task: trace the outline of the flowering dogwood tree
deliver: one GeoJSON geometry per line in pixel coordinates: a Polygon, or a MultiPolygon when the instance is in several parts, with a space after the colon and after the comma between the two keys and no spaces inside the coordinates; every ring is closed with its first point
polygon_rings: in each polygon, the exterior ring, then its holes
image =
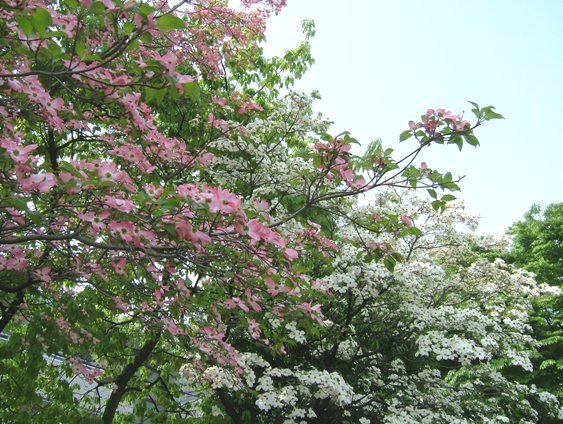
{"type": "MultiPolygon", "coordinates": [[[[326,246],[323,259],[315,261],[316,269],[310,272],[323,304],[323,322],[313,326],[301,321],[297,326],[285,324],[272,317],[272,325],[289,329],[287,355],[273,356],[256,349],[243,355],[243,373],[238,375],[217,367],[206,370],[213,374],[212,388],[226,391],[234,402],[254,417],[263,417],[263,422],[367,422],[557,422],[560,411],[556,396],[506,378],[501,371],[508,366],[531,371],[530,355],[538,345],[531,335],[528,316],[533,299],[551,290],[548,286],[538,286],[532,275],[507,265],[501,260],[490,261],[483,259],[467,262],[476,244],[487,250],[500,249],[504,241],[478,237],[459,231],[455,224],[474,225],[475,220],[467,215],[460,206],[447,208],[443,214],[436,213],[429,202],[394,192],[386,192],[377,197],[376,206],[357,208],[338,230],[336,241],[326,246]],[[381,225],[384,216],[408,216],[406,227],[415,223],[420,233],[390,232],[381,225]],[[404,258],[391,273],[378,259],[382,249],[392,251],[404,258]],[[253,389],[244,393],[244,385],[253,389]]],[[[206,385],[205,374],[195,374],[188,364],[183,371],[190,382],[206,385]]],[[[216,407],[215,413],[220,416],[224,410],[216,407]]]]}
{"type": "MultiPolygon", "coordinates": [[[[391,334],[403,333],[396,346],[410,345],[420,356],[459,363],[488,360],[498,351],[526,365],[525,357],[502,337],[492,346],[467,346],[468,335],[459,342],[430,315],[411,323],[403,304],[415,288],[401,283],[418,278],[450,287],[450,280],[435,266],[416,263],[393,241],[422,236],[411,215],[390,210],[374,212],[368,223],[354,215],[355,196],[384,186],[428,188],[435,210],[444,210],[452,196],[441,191],[458,189],[454,177],[416,161],[422,151],[433,144],[478,145],[472,130],[484,121],[501,117],[490,107],[474,106],[474,124],[444,109],[428,110],[419,122],[412,121],[399,139],[413,143],[410,153],[397,159],[377,141],[360,157],[350,151],[355,141],[348,133],[329,135],[329,123],[313,114],[310,97],[295,93],[279,96],[311,63],[307,39],[314,32],[310,22],[305,25],[306,42],[280,58],[265,59],[260,50],[266,16],[281,10],[284,0],[247,0],[236,10],[223,0],[152,1],[10,1],[0,1],[0,330],[6,340],[0,346],[0,418],[16,422],[104,421],[143,419],[176,422],[211,409],[238,422],[262,413],[289,420],[310,417],[358,417],[365,420],[391,407],[376,406],[378,393],[368,394],[369,384],[396,379],[395,409],[422,397],[408,389],[411,379],[441,381],[434,368],[420,367],[416,375],[406,371],[401,351],[392,346],[385,357],[397,370],[394,375],[354,381],[336,365],[340,342],[353,345],[351,329],[358,319],[354,311],[346,328],[337,319],[348,319],[343,304],[354,310],[356,299],[376,299],[384,281],[400,282],[389,294],[399,306],[367,313],[391,334]],[[319,352],[331,346],[324,365],[294,353],[312,340],[319,352]],[[361,260],[376,279],[352,282],[344,270],[361,260]],[[336,330],[325,346],[330,310],[336,330]],[[441,354],[437,337],[448,336],[441,354]],[[406,255],[408,261],[390,273],[406,255]]],[[[532,342],[515,330],[515,342],[525,345],[532,342]]],[[[470,300],[458,314],[474,314],[470,300]]],[[[426,289],[421,292],[420,303],[435,295],[426,289]]],[[[377,373],[377,366],[368,360],[364,368],[377,373]]],[[[459,331],[483,334],[482,327],[459,331]]]]}

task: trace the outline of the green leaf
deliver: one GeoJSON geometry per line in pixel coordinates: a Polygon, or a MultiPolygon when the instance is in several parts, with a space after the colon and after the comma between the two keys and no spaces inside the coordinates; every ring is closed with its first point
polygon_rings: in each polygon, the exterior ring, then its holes
{"type": "Polygon", "coordinates": [[[323,161],[322,161],[321,157],[317,156],[313,158],[313,166],[316,168],[318,168],[322,166],[323,165],[323,161]]]}
{"type": "Polygon", "coordinates": [[[481,112],[479,107],[477,103],[471,101],[467,101],[475,108],[471,109],[472,112],[478,119],[481,118],[481,112]]]}
{"type": "MultiPolygon", "coordinates": [[[[404,257],[398,252],[395,252],[391,253],[391,255],[397,262],[400,262],[404,261],[404,257]]],[[[421,234],[422,236],[422,231],[421,234]]]]}
{"type": "Polygon", "coordinates": [[[162,31],[165,32],[173,30],[182,29],[186,27],[182,19],[173,15],[168,14],[160,16],[156,20],[156,27],[162,31]]]}
{"type": "Polygon", "coordinates": [[[200,89],[199,85],[195,82],[191,82],[189,83],[183,84],[185,94],[193,101],[195,102],[199,101],[200,97],[200,89]]]}
{"type": "Polygon", "coordinates": [[[452,201],[456,199],[457,198],[453,195],[449,194],[444,194],[446,195],[442,196],[441,200],[444,202],[452,201]]]}
{"type": "Polygon", "coordinates": [[[356,139],[352,137],[348,134],[347,134],[343,137],[342,142],[345,144],[350,144],[361,145],[361,143],[356,139]]]}
{"type": "MultiPolygon", "coordinates": [[[[48,51],[49,55],[53,60],[62,56],[62,52],[61,48],[58,43],[57,43],[51,39],[48,43],[47,51],[48,51]]],[[[50,33],[48,33],[49,37],[55,37],[50,33]]]]}
{"type": "Polygon", "coordinates": [[[145,94],[145,101],[148,103],[152,103],[156,105],[158,105],[164,98],[166,94],[167,90],[168,89],[158,89],[147,87],[144,92],[145,94]]]}
{"type": "Polygon", "coordinates": [[[334,139],[333,138],[330,134],[326,133],[322,133],[320,136],[321,139],[325,141],[330,142],[334,139]]]}
{"type": "Polygon", "coordinates": [[[78,56],[79,57],[83,58],[86,50],[86,40],[81,37],[81,38],[75,41],[75,46],[74,44],[75,51],[78,56]]]}
{"type": "Polygon", "coordinates": [[[155,9],[148,4],[146,3],[142,3],[139,7],[138,11],[141,16],[147,17],[155,12],[155,9]]]}
{"type": "Polygon", "coordinates": [[[17,15],[16,20],[20,28],[26,36],[30,36],[32,34],[33,30],[33,25],[31,17],[27,16],[18,16],[17,15]]]}
{"type": "Polygon", "coordinates": [[[436,200],[431,203],[433,209],[437,212],[441,211],[439,210],[445,207],[444,203],[440,201],[436,200]]]}
{"type": "Polygon", "coordinates": [[[95,15],[103,15],[105,11],[105,7],[103,3],[99,1],[98,2],[94,2],[90,7],[89,9],[90,13],[94,14],[95,15]]]}
{"type": "Polygon", "coordinates": [[[406,232],[406,234],[419,237],[421,237],[425,234],[420,229],[415,227],[410,227],[406,232]]]}
{"type": "Polygon", "coordinates": [[[494,111],[494,107],[493,106],[489,106],[482,109],[482,113],[483,117],[486,120],[499,119],[504,119],[504,117],[500,114],[494,111]]]}
{"type": "Polygon", "coordinates": [[[454,191],[459,191],[460,189],[458,185],[456,183],[452,182],[444,182],[446,183],[442,183],[441,186],[444,189],[446,189],[454,191]]]}
{"type": "Polygon", "coordinates": [[[477,146],[480,144],[477,138],[472,134],[464,134],[463,137],[468,144],[472,146],[477,146]]]}
{"type": "Polygon", "coordinates": [[[134,31],[135,27],[135,25],[131,22],[125,22],[123,26],[123,30],[126,34],[130,34],[134,31]]]}
{"type": "Polygon", "coordinates": [[[179,205],[180,201],[178,199],[174,198],[169,198],[171,199],[166,199],[159,201],[159,206],[161,210],[162,211],[167,212],[176,209],[179,205]]]}
{"type": "Polygon", "coordinates": [[[410,166],[406,168],[403,172],[403,176],[407,177],[408,178],[416,178],[420,176],[420,171],[415,166],[411,165],[410,166]]]}
{"type": "Polygon", "coordinates": [[[488,115],[488,119],[504,119],[504,116],[496,112],[492,112],[488,115]]]}
{"type": "Polygon", "coordinates": [[[153,200],[144,192],[140,192],[133,195],[133,200],[139,205],[141,205],[147,202],[151,202],[153,200]]]}
{"type": "Polygon", "coordinates": [[[153,38],[151,34],[147,32],[144,32],[140,37],[141,42],[145,44],[149,44],[152,42],[153,38]]]}
{"type": "Polygon", "coordinates": [[[556,365],[556,361],[552,359],[548,359],[550,360],[543,361],[540,366],[540,369],[544,370],[553,366],[556,365]]]}
{"type": "Polygon", "coordinates": [[[130,51],[132,52],[137,50],[139,46],[139,40],[137,39],[133,39],[130,44],[126,47],[126,51],[130,51]]]}
{"type": "Polygon", "coordinates": [[[34,28],[36,29],[39,34],[44,34],[45,30],[52,24],[52,19],[50,14],[47,10],[38,7],[30,17],[34,28]]]}
{"type": "Polygon", "coordinates": [[[461,136],[459,135],[457,135],[453,137],[448,141],[448,144],[456,144],[461,152],[463,145],[463,140],[461,136]]]}
{"type": "Polygon", "coordinates": [[[399,138],[400,142],[404,141],[410,138],[413,134],[411,130],[406,130],[401,133],[399,138]]]}
{"type": "Polygon", "coordinates": [[[26,212],[26,217],[32,221],[35,225],[41,225],[43,221],[43,217],[41,214],[29,212],[27,214],[26,212]]]}
{"type": "Polygon", "coordinates": [[[384,266],[391,272],[393,272],[396,265],[396,260],[391,256],[386,256],[383,261],[384,266]]]}
{"type": "Polygon", "coordinates": [[[427,190],[429,194],[433,199],[437,199],[437,194],[435,190],[433,189],[429,189],[427,190]]]}
{"type": "Polygon", "coordinates": [[[5,203],[9,206],[14,208],[20,211],[24,211],[27,210],[27,204],[26,200],[20,198],[14,197],[9,197],[11,198],[4,199],[3,203],[5,203]]]}

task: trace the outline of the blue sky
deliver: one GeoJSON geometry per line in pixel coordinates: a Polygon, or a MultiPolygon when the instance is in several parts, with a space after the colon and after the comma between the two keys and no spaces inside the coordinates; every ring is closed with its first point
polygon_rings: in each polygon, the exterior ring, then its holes
{"type": "Polygon", "coordinates": [[[374,0],[288,0],[288,5],[279,16],[270,19],[265,53],[274,54],[295,46],[301,40],[300,23],[305,17],[315,20],[317,33],[311,44],[316,63],[295,88],[307,92],[317,88],[322,96],[316,109],[334,121],[333,134],[348,130],[362,143],[381,137],[386,147],[398,147],[398,137],[411,119],[416,120],[429,108],[445,108],[457,113],[471,110],[466,100],[473,100],[483,106],[492,105],[507,119],[488,123],[476,132],[482,144],[477,150],[468,146],[460,153],[455,146],[434,146],[423,158],[431,167],[466,176],[461,183],[463,198],[470,213],[481,217],[479,233],[500,235],[534,203],[543,205],[563,201],[563,146],[560,127],[563,122],[563,1],[485,0],[460,1],[374,0]]]}

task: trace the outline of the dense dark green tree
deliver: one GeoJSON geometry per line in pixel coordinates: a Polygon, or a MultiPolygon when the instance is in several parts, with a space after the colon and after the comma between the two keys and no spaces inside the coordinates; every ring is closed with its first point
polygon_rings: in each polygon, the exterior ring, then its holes
{"type": "Polygon", "coordinates": [[[533,205],[525,215],[523,220],[515,223],[509,229],[508,233],[513,236],[513,246],[508,259],[518,266],[535,273],[538,282],[545,283],[556,286],[561,286],[563,279],[563,203],[548,205],[543,214],[539,205],[533,205]]]}
{"type": "MultiPolygon", "coordinates": [[[[563,282],[563,202],[547,206],[543,212],[539,205],[533,205],[521,221],[514,223],[507,232],[513,237],[513,245],[506,259],[519,267],[535,273],[537,281],[561,289],[563,282]]],[[[529,378],[532,383],[559,396],[563,396],[563,297],[560,292],[542,296],[534,302],[534,310],[531,316],[534,335],[541,345],[534,360],[535,371],[529,378]]]]}

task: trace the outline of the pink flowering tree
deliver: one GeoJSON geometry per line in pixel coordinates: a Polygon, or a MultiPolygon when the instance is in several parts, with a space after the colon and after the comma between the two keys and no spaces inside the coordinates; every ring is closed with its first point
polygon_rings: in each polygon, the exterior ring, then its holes
{"type": "MultiPolygon", "coordinates": [[[[245,1],[235,10],[222,0],[136,2],[132,1],[8,1],[0,2],[0,319],[1,419],[26,422],[54,422],[83,419],[130,422],[135,417],[170,421],[194,416],[206,398],[240,422],[245,412],[226,394],[217,369],[241,376],[246,352],[281,357],[299,334],[298,322],[313,330],[324,322],[313,269],[325,266],[326,252],[336,249],[337,226],[351,219],[354,196],[384,186],[428,188],[436,209],[444,209],[449,197],[440,190],[457,190],[456,180],[416,160],[423,149],[435,143],[478,144],[472,130],[486,120],[500,117],[490,108],[475,107],[476,122],[472,124],[444,110],[430,110],[400,138],[415,138],[411,154],[395,160],[391,151],[374,142],[362,157],[352,154],[353,137],[346,133],[331,137],[327,122],[313,115],[310,98],[293,92],[282,98],[278,92],[302,74],[311,61],[307,39],[314,32],[310,22],[305,25],[306,41],[283,57],[267,59],[261,55],[265,18],[283,8],[284,0],[245,1]],[[189,384],[180,375],[180,370],[195,377],[189,384]]],[[[374,221],[373,232],[382,227],[399,237],[419,234],[409,215],[389,213],[374,221]]],[[[391,270],[403,256],[388,243],[373,249],[373,256],[391,270]]]]}

